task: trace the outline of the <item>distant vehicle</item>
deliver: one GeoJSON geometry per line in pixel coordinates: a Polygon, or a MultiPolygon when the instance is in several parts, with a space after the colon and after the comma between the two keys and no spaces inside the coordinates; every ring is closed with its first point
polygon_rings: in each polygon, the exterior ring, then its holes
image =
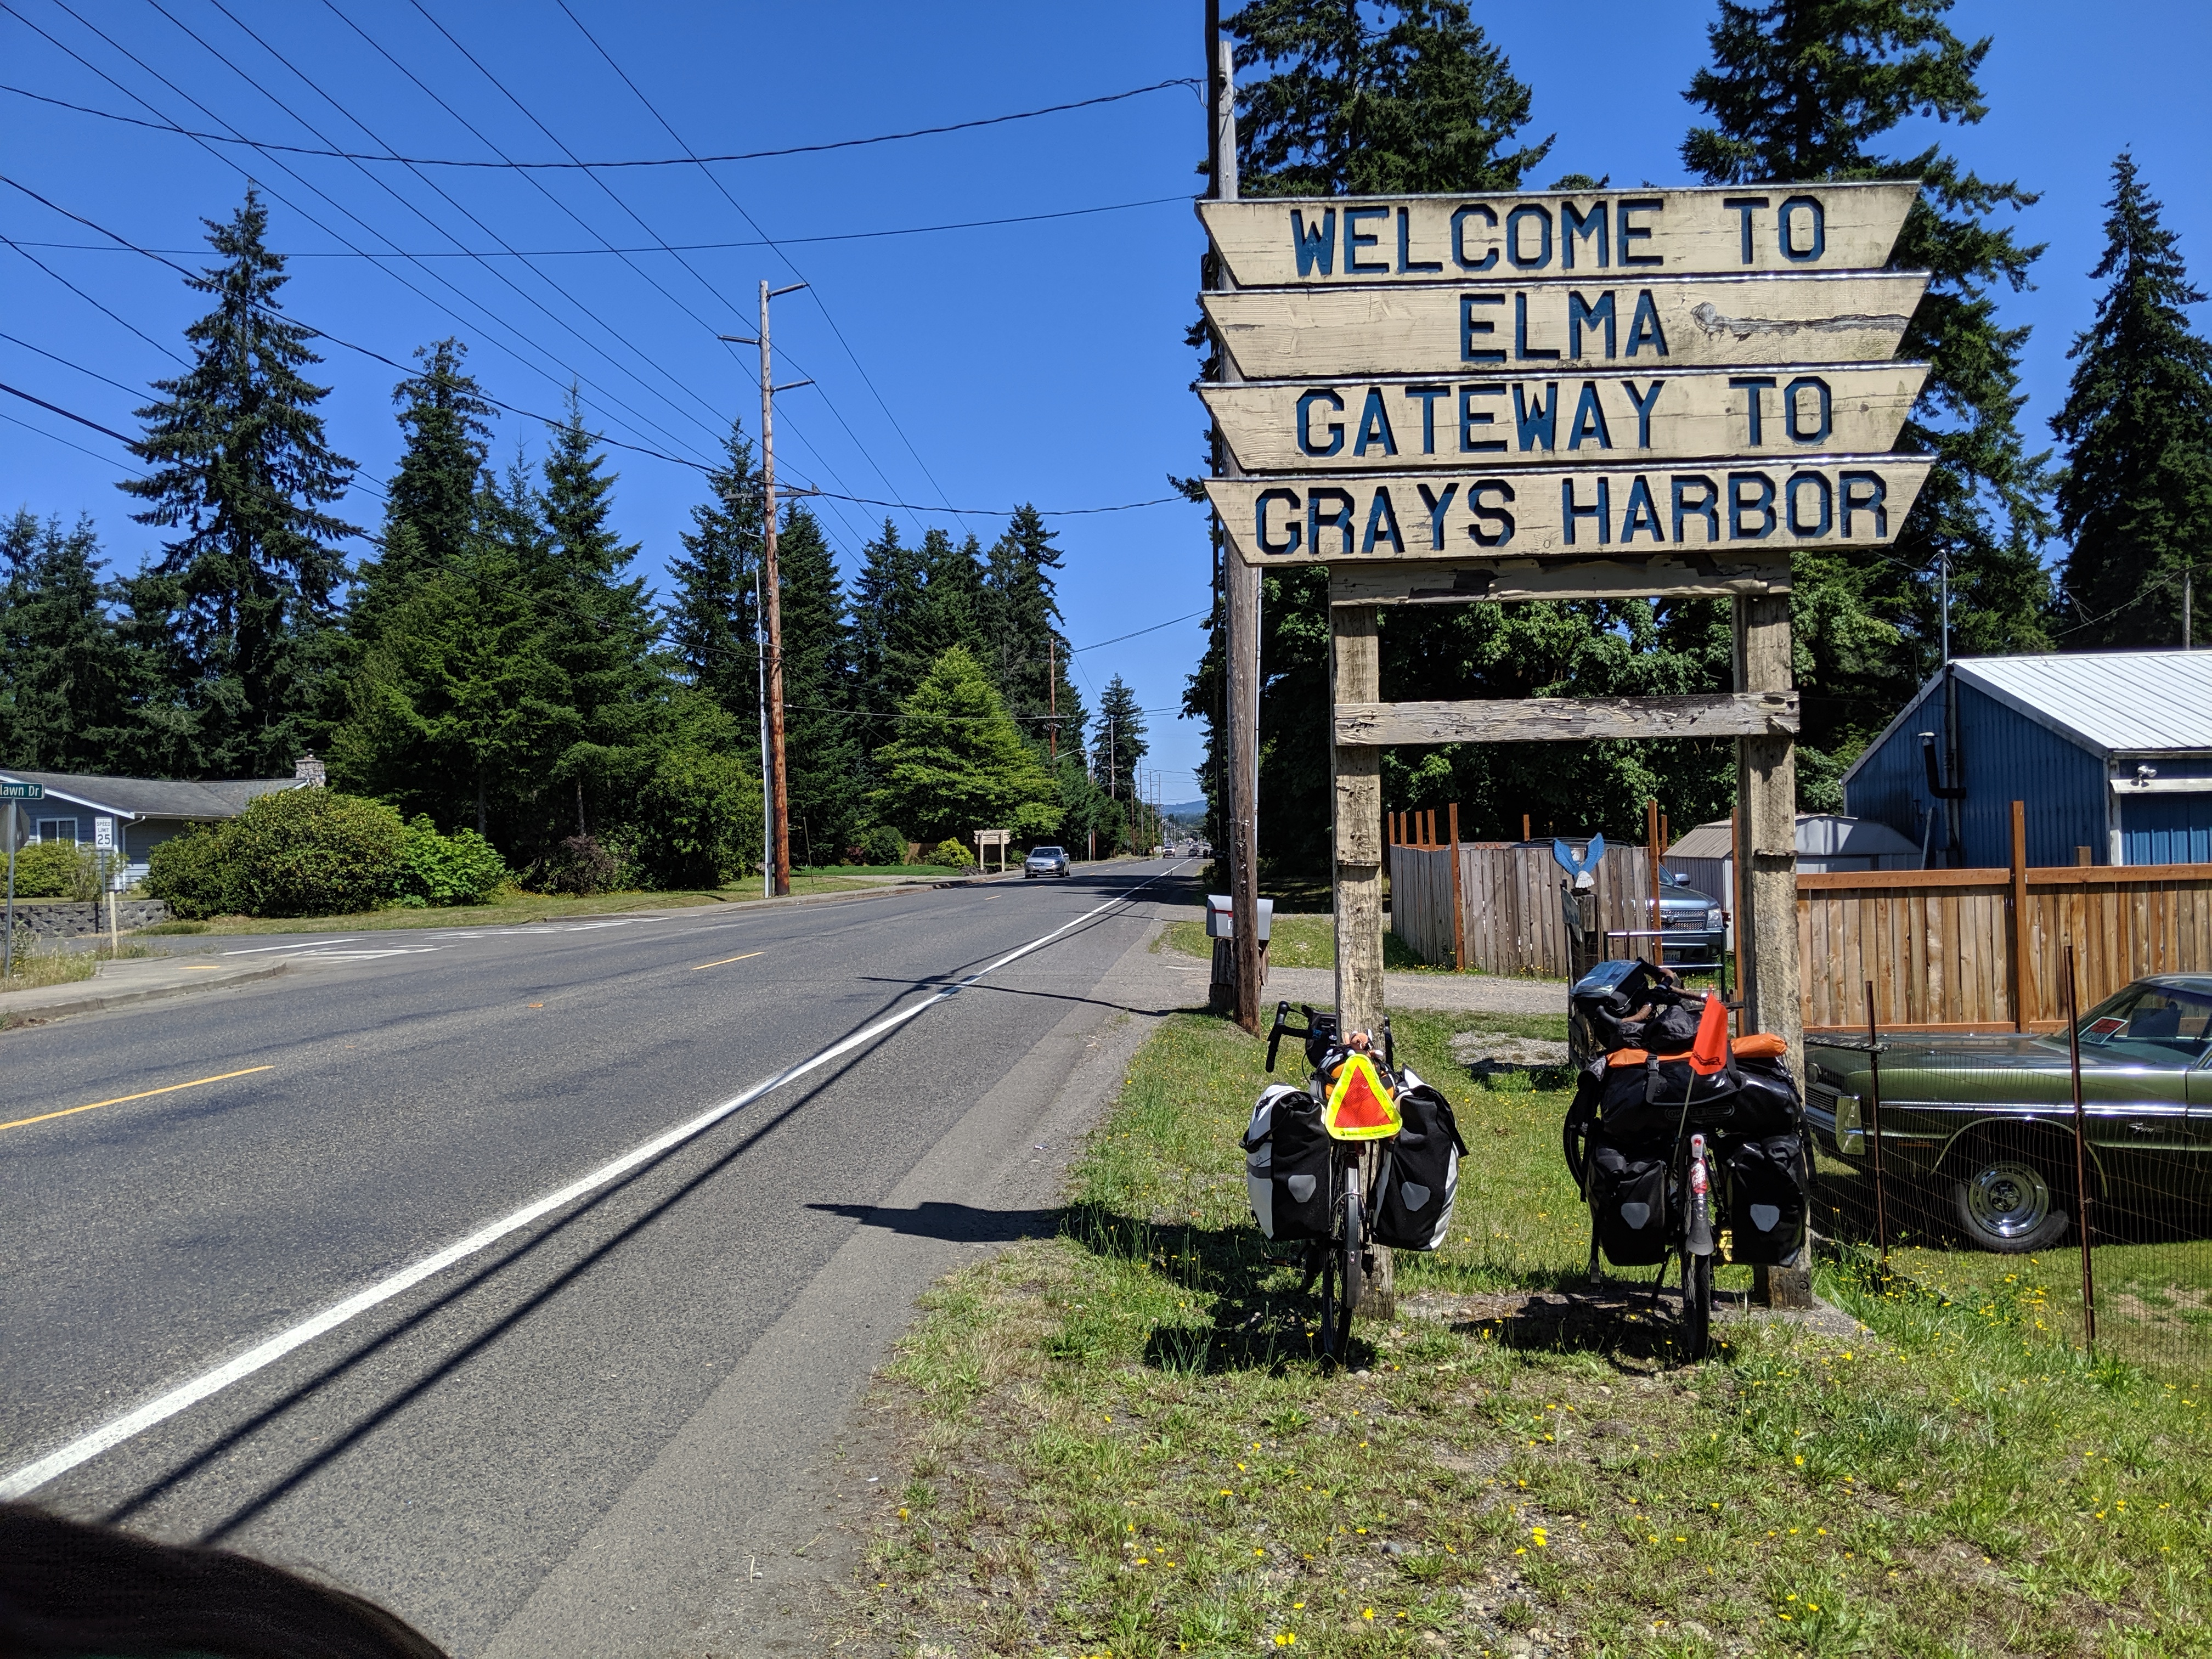
{"type": "Polygon", "coordinates": [[[1048,875],[1056,875],[1066,878],[1070,873],[1070,864],[1068,855],[1063,848],[1054,845],[1034,848],[1024,860],[1024,873],[1025,879],[1048,875]]]}
{"type": "Polygon", "coordinates": [[[1690,885],[1686,877],[1662,870],[1661,875],[1662,965],[1679,970],[1698,971],[1718,969],[1725,945],[1725,918],[1720,901],[1690,885]]]}
{"type": "MultiPolygon", "coordinates": [[[[2010,1255],[2046,1249],[2066,1237],[2076,1204],[2072,1091],[2068,1042],[2057,1035],[1897,1034],[1882,1038],[1879,1104],[1886,1180],[1927,1184],[1950,1199],[1959,1231],[1975,1246],[2010,1255]]],[[[2139,1194],[2128,1207],[2154,1213],[2202,1205],[2212,1146],[2203,1125],[2212,1095],[2212,975],[2159,975],[2136,981],[2086,1014],[2078,1028],[2091,1195],[2100,1201],[2119,1188],[2139,1194]]],[[[1871,1167],[1869,1056],[1807,1038],[1807,1118],[1821,1147],[1863,1170],[1871,1167]]]]}

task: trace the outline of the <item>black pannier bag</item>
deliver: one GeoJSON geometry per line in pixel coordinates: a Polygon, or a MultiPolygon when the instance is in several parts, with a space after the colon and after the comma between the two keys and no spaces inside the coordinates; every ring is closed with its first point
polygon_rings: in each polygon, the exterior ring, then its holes
{"type": "Polygon", "coordinates": [[[1396,1099],[1403,1123],[1400,1133],[1387,1142],[1389,1173],[1374,1226],[1375,1243],[1395,1249],[1425,1251],[1439,1249],[1447,1239],[1455,1194],[1460,1160],[1467,1152],[1450,1107],[1441,1093],[1419,1080],[1410,1070],[1402,1070],[1396,1099]]]}
{"type": "Polygon", "coordinates": [[[1730,1260],[1741,1263],[1778,1265],[1794,1260],[1803,1242],[1807,1217],[1807,1175],[1802,1135],[1795,1133],[1725,1138],[1720,1149],[1729,1182],[1727,1214],[1731,1234],[1730,1260]]]}
{"type": "Polygon", "coordinates": [[[1732,1133],[1757,1137],[1794,1133],[1802,1127],[1802,1101],[1785,1060],[1778,1056],[1741,1054],[1736,1056],[1741,1087],[1735,1115],[1729,1127],[1732,1133]]]}
{"type": "Polygon", "coordinates": [[[1589,1140],[1588,1191],[1600,1244],[1608,1260],[1620,1267],[1652,1266],[1662,1261],[1669,1247],[1667,1185],[1670,1142],[1664,1139],[1620,1142],[1600,1129],[1589,1140]]]}
{"type": "Polygon", "coordinates": [[[1600,1117],[1607,1135],[1614,1139],[1639,1139],[1658,1135],[1672,1139],[1679,1132],[1715,1132],[1731,1125],[1736,1113],[1741,1079],[1732,1065],[1708,1077],[1694,1073],[1686,1056],[1679,1054],[1668,1059],[1648,1058],[1641,1063],[1607,1066],[1600,1102],[1600,1117]]]}
{"type": "Polygon", "coordinates": [[[1248,1193],[1254,1215],[1263,1234],[1273,1241],[1326,1238],[1329,1233],[1328,1188],[1332,1143],[1322,1126],[1322,1110],[1305,1090],[1277,1084],[1261,1092],[1242,1144],[1247,1154],[1248,1193]]]}

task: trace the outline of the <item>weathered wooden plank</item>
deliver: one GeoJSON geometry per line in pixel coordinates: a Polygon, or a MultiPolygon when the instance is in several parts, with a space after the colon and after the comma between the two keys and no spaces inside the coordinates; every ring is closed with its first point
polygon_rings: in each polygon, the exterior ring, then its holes
{"type": "MultiPolygon", "coordinates": [[[[1881,272],[1832,276],[1705,276],[1575,282],[1478,283],[1445,287],[1236,290],[1200,295],[1206,316],[1245,378],[1318,380],[1390,374],[1486,377],[1596,374],[1660,376],[1691,367],[1877,363],[1893,358],[1929,279],[1926,273],[1881,272]]],[[[1475,398],[1471,412],[1495,411],[1488,435],[1519,441],[1512,398],[1475,398]]]]}
{"type": "Polygon", "coordinates": [[[1794,691],[1609,699],[1554,698],[1463,702],[1340,702],[1334,714],[1337,743],[1366,744],[1572,741],[1617,738],[1649,738],[1785,734],[1798,729],[1798,697],[1794,691]]]}
{"type": "Polygon", "coordinates": [[[1769,555],[1752,549],[1740,553],[1691,548],[1636,557],[1562,556],[1548,559],[1519,558],[1400,565],[1344,565],[1334,570],[1331,586],[1333,604],[1410,605],[1648,596],[1716,597],[1790,591],[1790,571],[1785,554],[1769,555]]]}
{"type": "Polygon", "coordinates": [[[1488,562],[1504,557],[1599,556],[1632,562],[1644,550],[1663,557],[1724,547],[1731,556],[1763,553],[1771,562],[1802,547],[1887,545],[1901,529],[1932,463],[1924,457],[1807,456],[1796,464],[1544,470],[1490,473],[1207,479],[1205,486],[1237,557],[1255,565],[1488,562]]]}
{"type": "MultiPolygon", "coordinates": [[[[1747,915],[1737,929],[1747,1012],[1751,1029],[1774,1033],[1787,1042],[1792,1068],[1803,1076],[1800,965],[1795,929],[1796,783],[1793,726],[1737,738],[1737,796],[1742,905],[1747,915]]],[[[1738,598],[1733,602],[1734,662],[1737,695],[1787,695],[1793,703],[1790,600],[1785,597],[1738,598]]]]}
{"type": "Polygon", "coordinates": [[[1792,375],[1748,375],[1727,368],[1669,372],[1641,386],[1634,376],[1562,379],[1557,364],[1537,370],[1538,378],[1461,385],[1406,378],[1200,384],[1196,387],[1240,465],[1248,471],[1371,471],[1546,465],[1567,457],[1623,464],[1711,457],[1782,459],[1803,453],[1871,453],[1890,449],[1929,372],[1924,362],[1827,367],[1792,375]],[[1512,418],[1522,409],[1541,411],[1533,422],[1512,418]]]}
{"type": "MultiPolygon", "coordinates": [[[[1376,1030],[1383,1012],[1380,750],[1371,745],[1339,743],[1331,744],[1334,805],[1333,872],[1337,1007],[1343,1030],[1376,1030]]],[[[1369,702],[1379,695],[1379,641],[1375,612],[1346,606],[1331,610],[1331,700],[1369,702]]]]}
{"type": "Polygon", "coordinates": [[[1714,187],[1692,190],[1310,198],[1273,198],[1196,203],[1201,222],[1238,286],[1455,281],[1486,273],[1555,271],[1581,275],[1871,269],[1886,263],[1918,185],[1883,182],[1714,187]]]}

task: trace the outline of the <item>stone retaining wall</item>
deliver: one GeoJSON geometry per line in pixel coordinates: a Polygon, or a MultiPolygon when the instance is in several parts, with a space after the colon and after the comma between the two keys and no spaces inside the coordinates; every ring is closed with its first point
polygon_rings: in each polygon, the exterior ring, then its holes
{"type": "MultiPolygon", "coordinates": [[[[76,937],[106,931],[106,903],[46,899],[17,900],[14,908],[17,928],[27,928],[34,939],[76,937]]],[[[170,919],[165,901],[126,899],[117,902],[117,921],[120,931],[129,932],[170,919]]]]}

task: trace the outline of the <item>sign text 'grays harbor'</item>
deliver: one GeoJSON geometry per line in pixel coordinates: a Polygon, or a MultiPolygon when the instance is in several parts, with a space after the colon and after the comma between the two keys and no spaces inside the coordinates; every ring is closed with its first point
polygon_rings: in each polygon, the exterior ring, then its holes
{"type": "Polygon", "coordinates": [[[1348,380],[1201,384],[1198,389],[1241,467],[1256,472],[1549,465],[1710,457],[1879,453],[1891,447],[1925,378],[1926,364],[1821,366],[1765,374],[1720,368],[1625,376],[1348,380]]]}
{"type": "Polygon", "coordinates": [[[1924,457],[1821,457],[1773,465],[1719,465],[1658,469],[1587,468],[1400,476],[1214,478],[1206,487],[1237,556],[1254,565],[1420,562],[1501,555],[1536,556],[1711,548],[1790,550],[1818,546],[1886,544],[1893,539],[1923,483],[1930,463],[1924,457]]]}
{"type": "Polygon", "coordinates": [[[1521,279],[1540,276],[1732,274],[1866,270],[1883,265],[1918,189],[1917,183],[1881,182],[1653,191],[1316,199],[1275,198],[1198,203],[1199,215],[1238,288],[1521,279]]]}

